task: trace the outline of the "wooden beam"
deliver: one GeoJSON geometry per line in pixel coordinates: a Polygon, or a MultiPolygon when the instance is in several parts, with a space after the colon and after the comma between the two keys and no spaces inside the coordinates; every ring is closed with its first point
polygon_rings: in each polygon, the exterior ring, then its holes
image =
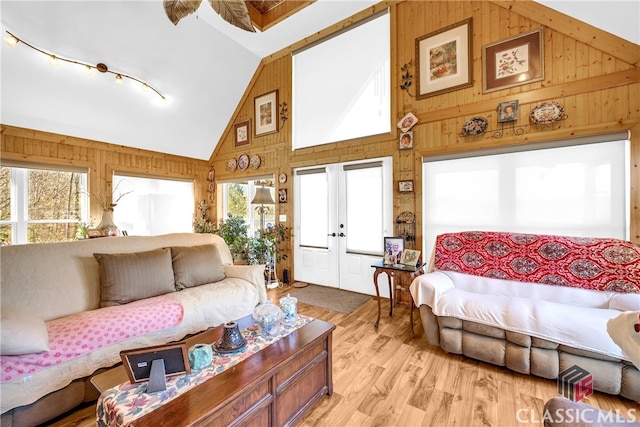
{"type": "Polygon", "coordinates": [[[595,48],[637,67],[640,65],[640,46],[603,30],[583,22],[533,1],[513,0],[502,1],[498,0],[491,0],[492,3],[538,22],[551,29],[595,48]]]}

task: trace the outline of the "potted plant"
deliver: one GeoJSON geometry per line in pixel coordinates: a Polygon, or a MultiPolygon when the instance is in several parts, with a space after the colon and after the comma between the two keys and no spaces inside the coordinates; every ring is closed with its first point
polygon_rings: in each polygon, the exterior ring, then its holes
{"type": "Polygon", "coordinates": [[[227,218],[223,220],[216,226],[214,226],[210,232],[221,236],[227,244],[235,262],[244,258],[244,254],[247,250],[249,239],[247,235],[248,227],[243,217],[229,213],[227,218]]]}
{"type": "Polygon", "coordinates": [[[270,225],[262,232],[258,232],[257,236],[250,240],[248,245],[247,258],[250,264],[266,264],[273,267],[272,263],[287,259],[287,255],[277,246],[288,238],[288,228],[281,224],[274,225],[270,225]]]}

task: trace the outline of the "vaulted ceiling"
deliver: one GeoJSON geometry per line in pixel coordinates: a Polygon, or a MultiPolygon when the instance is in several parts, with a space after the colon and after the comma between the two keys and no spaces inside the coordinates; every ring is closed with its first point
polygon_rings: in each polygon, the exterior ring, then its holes
{"type": "MultiPolygon", "coordinates": [[[[261,59],[376,3],[370,0],[318,0],[314,2],[263,0],[248,1],[250,14],[258,31],[253,33],[236,28],[220,18],[204,0],[198,10],[174,25],[167,18],[161,0],[116,1],[0,0],[0,10],[3,38],[8,30],[22,40],[50,53],[91,64],[104,63],[110,71],[128,75],[145,81],[167,97],[167,103],[161,103],[153,91],[139,92],[139,85],[114,85],[114,75],[94,71],[93,76],[86,76],[79,67],[64,62],[54,67],[47,64],[47,57],[21,44],[11,47],[3,42],[0,52],[0,122],[7,124],[201,159],[209,158],[261,59]]],[[[638,24],[640,4],[637,0],[621,1],[540,1],[549,6],[636,43],[640,43],[638,24]]]]}

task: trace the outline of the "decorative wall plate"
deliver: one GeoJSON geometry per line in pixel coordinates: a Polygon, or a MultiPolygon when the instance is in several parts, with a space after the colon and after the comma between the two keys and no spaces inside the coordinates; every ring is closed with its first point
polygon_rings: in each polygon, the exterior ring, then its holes
{"type": "Polygon", "coordinates": [[[532,123],[537,124],[551,123],[551,122],[563,120],[564,118],[564,108],[561,104],[550,101],[542,102],[536,105],[532,110],[529,116],[532,123]]]}
{"type": "Polygon", "coordinates": [[[475,117],[465,122],[462,128],[462,133],[466,136],[472,136],[479,135],[483,133],[487,130],[488,126],[488,122],[486,118],[482,117],[475,117]]]}
{"type": "Polygon", "coordinates": [[[246,153],[242,153],[238,158],[237,164],[239,169],[242,170],[246,170],[249,165],[249,158],[247,154],[246,153]]]}
{"type": "Polygon", "coordinates": [[[280,173],[278,177],[279,183],[283,184],[286,183],[287,179],[287,175],[283,172],[284,173],[280,173]]]}
{"type": "Polygon", "coordinates": [[[255,154],[250,157],[250,168],[253,169],[258,169],[261,163],[261,157],[255,154]]]}
{"type": "Polygon", "coordinates": [[[227,163],[227,170],[232,172],[236,170],[237,166],[237,162],[235,158],[231,159],[229,159],[227,163]]]}

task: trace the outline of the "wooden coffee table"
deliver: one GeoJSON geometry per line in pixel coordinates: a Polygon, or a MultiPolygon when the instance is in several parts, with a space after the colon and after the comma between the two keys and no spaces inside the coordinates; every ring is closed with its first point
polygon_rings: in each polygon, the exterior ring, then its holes
{"type": "MultiPolygon", "coordinates": [[[[266,347],[262,350],[165,404],[161,407],[134,421],[131,425],[159,426],[242,425],[279,426],[296,423],[325,395],[331,395],[333,390],[332,377],[332,332],[336,327],[332,324],[316,319],[266,347]]],[[[100,392],[129,380],[123,367],[119,366],[93,377],[91,381],[100,392]]],[[[215,343],[221,336],[224,327],[220,326],[186,339],[188,347],[198,343],[215,343]]],[[[237,321],[241,330],[253,324],[252,317],[248,316],[237,321]]]]}

